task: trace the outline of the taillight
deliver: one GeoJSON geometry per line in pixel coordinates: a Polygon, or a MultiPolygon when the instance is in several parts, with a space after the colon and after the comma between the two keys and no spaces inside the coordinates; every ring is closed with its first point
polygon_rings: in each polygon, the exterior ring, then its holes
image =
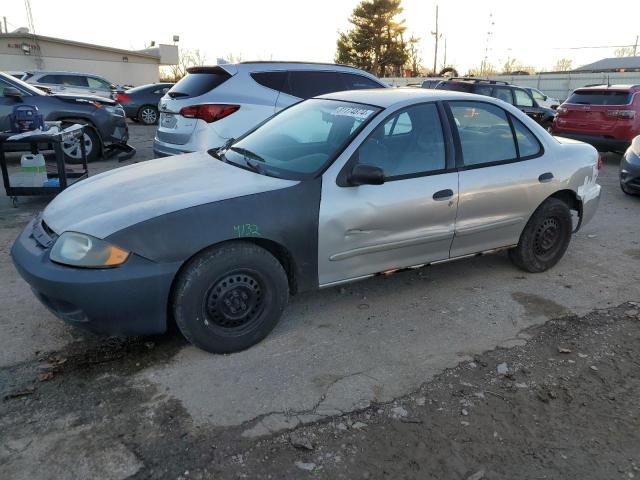
{"type": "Polygon", "coordinates": [[[228,116],[237,111],[240,107],[239,105],[217,104],[204,104],[202,105],[195,105],[182,108],[179,113],[182,117],[201,119],[209,123],[215,122],[228,116]]]}
{"type": "Polygon", "coordinates": [[[597,168],[599,171],[603,169],[604,161],[604,155],[606,155],[602,152],[598,152],[598,155],[597,168]]]}
{"type": "Polygon", "coordinates": [[[560,106],[558,107],[557,107],[556,111],[558,115],[562,115],[568,113],[568,109],[566,107],[560,106]]]}
{"type": "Polygon", "coordinates": [[[633,110],[608,110],[607,113],[608,116],[612,117],[628,119],[633,119],[635,116],[635,111],[633,110]]]}
{"type": "Polygon", "coordinates": [[[115,100],[119,103],[129,103],[133,100],[128,95],[121,93],[117,93],[116,96],[115,100]]]}

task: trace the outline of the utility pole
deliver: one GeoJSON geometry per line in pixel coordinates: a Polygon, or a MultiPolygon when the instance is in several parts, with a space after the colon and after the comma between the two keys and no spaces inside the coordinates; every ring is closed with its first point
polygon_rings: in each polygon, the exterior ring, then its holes
{"type": "Polygon", "coordinates": [[[444,54],[443,67],[447,68],[447,39],[445,36],[444,41],[444,54]]]}
{"type": "Polygon", "coordinates": [[[639,40],[639,36],[637,34],[636,38],[633,51],[633,56],[637,56],[637,49],[639,40]]]}
{"type": "Polygon", "coordinates": [[[431,32],[432,36],[433,34],[435,38],[434,61],[433,68],[433,73],[435,76],[436,72],[437,66],[437,61],[438,43],[439,39],[442,35],[439,33],[438,10],[438,5],[436,5],[436,21],[435,32],[431,32]]]}
{"type": "Polygon", "coordinates": [[[10,33],[8,32],[7,23],[7,18],[5,15],[3,18],[4,28],[4,32],[6,33],[10,33]]]}

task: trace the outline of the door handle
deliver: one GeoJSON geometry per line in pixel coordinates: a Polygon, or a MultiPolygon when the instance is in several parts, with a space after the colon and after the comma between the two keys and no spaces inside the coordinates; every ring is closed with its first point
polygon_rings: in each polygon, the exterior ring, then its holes
{"type": "Polygon", "coordinates": [[[433,199],[438,201],[447,200],[451,198],[454,194],[453,190],[449,189],[445,189],[443,190],[437,191],[437,192],[433,194],[433,199]]]}
{"type": "Polygon", "coordinates": [[[542,174],[538,177],[539,182],[542,183],[546,183],[551,181],[552,179],[553,181],[554,176],[551,172],[547,172],[542,174]]]}

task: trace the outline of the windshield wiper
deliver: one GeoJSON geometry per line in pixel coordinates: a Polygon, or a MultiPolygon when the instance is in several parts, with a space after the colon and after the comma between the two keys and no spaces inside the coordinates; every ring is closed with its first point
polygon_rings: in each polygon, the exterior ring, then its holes
{"type": "Polygon", "coordinates": [[[168,92],[168,95],[172,98],[181,97],[185,97],[189,96],[189,94],[181,92],[175,91],[173,92],[168,92]]]}
{"type": "Polygon", "coordinates": [[[245,149],[241,147],[230,147],[230,150],[234,151],[244,156],[264,163],[266,161],[262,157],[249,150],[245,149]]]}

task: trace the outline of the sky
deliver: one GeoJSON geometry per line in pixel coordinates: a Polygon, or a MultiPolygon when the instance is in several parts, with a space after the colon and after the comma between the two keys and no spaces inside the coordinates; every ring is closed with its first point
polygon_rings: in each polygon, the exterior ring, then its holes
{"type": "MultiPolygon", "coordinates": [[[[143,0],[97,4],[81,0],[31,0],[35,29],[38,34],[127,49],[142,49],[151,43],[172,43],[173,35],[180,35],[179,45],[186,49],[199,49],[212,65],[218,58],[230,55],[243,60],[291,60],[333,62],[338,32],[349,28],[348,18],[359,0],[325,0],[314,2],[299,0],[249,1],[143,0]]],[[[561,57],[572,58],[574,67],[614,55],[614,48],[590,49],[569,49],[569,47],[583,47],[633,44],[640,33],[640,1],[611,0],[597,9],[590,7],[588,2],[564,0],[509,1],[503,0],[439,0],[402,0],[408,33],[421,39],[419,46],[424,65],[432,69],[434,53],[435,5],[439,4],[439,28],[442,34],[438,58],[438,69],[444,64],[444,38],[447,42],[447,63],[455,65],[461,74],[479,65],[487,52],[488,61],[499,68],[509,58],[515,58],[524,65],[531,65],[540,70],[550,70],[561,57]]],[[[1,0],[0,16],[6,16],[11,29],[28,25],[24,0],[1,0]]]]}

